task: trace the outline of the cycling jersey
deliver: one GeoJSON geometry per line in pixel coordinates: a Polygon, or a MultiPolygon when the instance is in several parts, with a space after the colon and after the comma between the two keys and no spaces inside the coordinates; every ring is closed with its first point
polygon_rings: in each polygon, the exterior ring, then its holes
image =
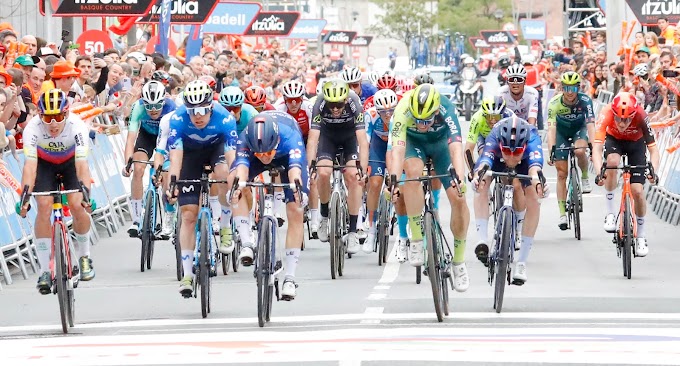
{"type": "Polygon", "coordinates": [[[167,154],[167,143],[170,130],[170,121],[172,117],[176,112],[174,111],[166,115],[161,118],[161,122],[159,124],[159,131],[156,143],[156,151],[163,154],[167,154]]]}
{"type": "Polygon", "coordinates": [[[219,103],[213,102],[211,115],[209,123],[204,127],[200,129],[195,126],[191,121],[185,106],[180,107],[175,113],[170,121],[170,129],[168,140],[169,150],[199,150],[220,144],[224,144],[224,151],[234,150],[237,140],[236,123],[234,117],[223,107],[219,103]]]}
{"type": "Polygon", "coordinates": [[[311,128],[314,129],[320,130],[322,126],[337,128],[353,128],[357,130],[366,129],[363,120],[363,112],[362,105],[357,95],[352,91],[350,91],[345,107],[339,117],[333,117],[329,108],[325,107],[327,103],[324,98],[318,98],[312,109],[313,120],[311,128]]]}
{"type": "Polygon", "coordinates": [[[360,98],[361,102],[361,106],[362,105],[377,92],[377,88],[369,82],[362,82],[361,84],[361,88],[362,92],[360,98]]]}
{"type": "Polygon", "coordinates": [[[563,94],[559,94],[555,96],[549,101],[548,108],[548,127],[552,126],[556,126],[558,134],[571,137],[584,127],[589,123],[593,123],[595,120],[591,98],[587,95],[579,92],[575,104],[570,106],[564,104],[563,98],[563,94]]]}
{"type": "Polygon", "coordinates": [[[80,160],[86,160],[89,151],[88,140],[89,129],[85,123],[78,117],[74,114],[70,114],[64,123],[64,128],[60,135],[56,137],[51,137],[45,124],[43,124],[39,116],[34,116],[27,124],[23,132],[24,145],[23,149],[26,160],[41,160],[53,164],[63,164],[71,159],[80,160]]]}
{"type": "MultiPolygon", "coordinates": [[[[466,141],[470,143],[475,143],[483,145],[485,139],[491,131],[491,126],[488,125],[487,119],[483,111],[480,109],[472,116],[466,141]]],[[[515,114],[508,108],[504,108],[501,114],[501,119],[511,117],[515,114]]]]}
{"type": "Polygon", "coordinates": [[[130,121],[128,127],[128,132],[138,132],[141,128],[150,134],[155,136],[158,135],[158,128],[161,117],[166,115],[176,109],[176,104],[170,99],[166,99],[159,118],[154,120],[148,114],[144,106],[144,102],[140,100],[134,104],[130,117],[130,121]]]}
{"type": "Polygon", "coordinates": [[[619,131],[614,120],[614,115],[610,105],[606,105],[601,112],[596,127],[595,143],[603,143],[606,137],[610,136],[617,140],[628,141],[637,141],[643,138],[647,146],[653,146],[656,144],[654,136],[649,125],[649,118],[641,105],[638,105],[637,111],[632,121],[629,125],[623,132],[619,131]]]}
{"type": "Polygon", "coordinates": [[[537,118],[539,107],[539,96],[538,92],[535,88],[528,86],[524,86],[524,93],[521,99],[517,101],[513,98],[509,85],[501,86],[499,93],[506,102],[506,108],[510,109],[519,117],[528,121],[529,118],[537,118]]]}
{"type": "Polygon", "coordinates": [[[371,96],[364,101],[363,106],[364,111],[368,111],[370,108],[374,107],[374,101],[373,103],[374,96],[371,96]]]}
{"type": "Polygon", "coordinates": [[[237,133],[239,134],[245,129],[249,122],[253,117],[259,113],[255,108],[248,104],[244,103],[241,108],[240,117],[236,122],[237,126],[237,133]]]}
{"type": "Polygon", "coordinates": [[[367,134],[370,140],[373,140],[373,135],[377,136],[384,141],[387,141],[389,136],[389,121],[384,121],[374,106],[364,112],[364,119],[366,122],[367,134]]]}
{"type": "Polygon", "coordinates": [[[312,111],[313,105],[309,101],[303,100],[299,110],[294,114],[289,111],[285,103],[276,106],[277,111],[285,112],[291,116],[296,122],[301,131],[303,137],[306,142],[312,119],[312,111]]]}

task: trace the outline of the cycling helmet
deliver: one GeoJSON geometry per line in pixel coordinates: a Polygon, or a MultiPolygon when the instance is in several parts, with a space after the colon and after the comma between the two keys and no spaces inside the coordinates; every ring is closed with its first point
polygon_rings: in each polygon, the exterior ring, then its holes
{"type": "Polygon", "coordinates": [[[461,55],[460,58],[461,61],[467,59],[465,58],[470,57],[470,55],[466,53],[465,53],[461,55]]]}
{"type": "Polygon", "coordinates": [[[55,115],[63,113],[68,110],[68,100],[67,96],[64,92],[59,89],[50,89],[44,93],[40,96],[38,102],[38,106],[40,114],[45,115],[55,115]]]}
{"type": "Polygon", "coordinates": [[[464,57],[463,63],[464,65],[473,64],[474,64],[475,60],[471,57],[469,56],[465,58],[464,57]]]}
{"type": "Polygon", "coordinates": [[[395,92],[390,89],[381,89],[374,94],[373,99],[375,106],[378,111],[382,110],[387,109],[395,108],[398,102],[397,96],[395,92]]]}
{"type": "Polygon", "coordinates": [[[135,60],[140,64],[142,64],[146,62],[146,57],[143,53],[139,52],[132,52],[127,55],[127,59],[133,58],[135,60]]]}
{"type": "Polygon", "coordinates": [[[507,68],[506,76],[507,78],[514,77],[519,77],[526,78],[527,74],[527,72],[523,65],[519,64],[514,64],[507,68]]]}
{"type": "Polygon", "coordinates": [[[511,65],[511,61],[509,57],[508,56],[504,56],[500,58],[499,57],[498,64],[499,67],[504,69],[510,66],[511,65]]]}
{"type": "Polygon", "coordinates": [[[361,82],[362,78],[362,74],[359,68],[355,67],[350,67],[348,68],[343,70],[341,74],[341,79],[347,83],[354,83],[361,82]]]}
{"type": "Polygon", "coordinates": [[[535,58],[533,54],[525,54],[527,55],[523,55],[521,59],[522,64],[526,65],[529,64],[534,64],[535,62],[535,58]]]}
{"type": "Polygon", "coordinates": [[[396,80],[392,75],[386,74],[381,76],[380,76],[377,81],[376,85],[378,89],[395,89],[397,84],[396,80]]]}
{"type": "Polygon", "coordinates": [[[183,93],[183,97],[184,103],[188,108],[205,105],[209,104],[213,98],[213,92],[205,81],[199,80],[195,80],[188,83],[185,88],[183,93]]]}
{"type": "Polygon", "coordinates": [[[518,148],[525,146],[529,139],[530,135],[530,129],[531,125],[526,121],[514,115],[498,122],[499,134],[499,142],[501,146],[510,148],[513,151],[518,148]]]}
{"type": "Polygon", "coordinates": [[[199,78],[199,79],[205,81],[213,91],[216,87],[216,83],[215,79],[212,76],[208,75],[204,75],[199,78]]]}
{"type": "Polygon", "coordinates": [[[421,84],[411,93],[409,104],[409,109],[411,113],[416,119],[425,120],[433,116],[440,106],[440,94],[432,84],[421,84]]]}
{"type": "Polygon", "coordinates": [[[433,79],[429,74],[425,73],[423,74],[417,75],[414,79],[414,84],[417,86],[423,84],[434,84],[434,80],[433,79]]]}
{"type": "Polygon", "coordinates": [[[267,98],[266,92],[263,87],[258,86],[249,86],[245,91],[245,102],[253,106],[258,106],[266,104],[267,98]]]}
{"type": "Polygon", "coordinates": [[[144,85],[142,89],[142,99],[144,103],[148,104],[152,104],[163,103],[165,99],[166,90],[164,85],[159,81],[151,80],[144,85]]]}
{"type": "Polygon", "coordinates": [[[246,128],[245,144],[253,153],[262,153],[271,151],[277,148],[279,140],[278,124],[273,116],[266,112],[262,112],[254,116],[249,122],[246,128]]]}
{"type": "Polygon", "coordinates": [[[481,106],[482,110],[485,115],[498,115],[502,113],[505,108],[505,103],[504,99],[500,96],[493,97],[489,97],[483,99],[481,106]]]}
{"type": "Polygon", "coordinates": [[[576,86],[580,85],[581,79],[580,75],[577,73],[573,71],[568,71],[564,73],[563,73],[561,77],[561,83],[564,85],[576,85],[576,86]]]}
{"type": "Polygon", "coordinates": [[[317,84],[316,89],[316,94],[317,96],[322,94],[323,92],[322,88],[324,83],[323,83],[319,81],[317,84]]]}
{"type": "Polygon", "coordinates": [[[642,63],[635,66],[635,68],[633,70],[634,75],[639,77],[643,77],[649,74],[648,73],[649,68],[647,63],[642,63]]]}
{"type": "Polygon", "coordinates": [[[152,75],[151,80],[158,81],[167,86],[173,78],[166,71],[162,70],[156,70],[152,75]]]}
{"type": "Polygon", "coordinates": [[[283,85],[282,90],[282,94],[284,98],[299,98],[303,96],[305,92],[305,87],[300,81],[296,80],[291,80],[283,85]]]}
{"type": "Polygon", "coordinates": [[[349,88],[346,82],[339,80],[335,81],[329,81],[325,82],[322,89],[324,98],[327,102],[338,102],[346,100],[349,95],[349,88]]]}
{"type": "Polygon", "coordinates": [[[367,78],[371,84],[375,86],[377,83],[378,79],[380,76],[377,71],[372,71],[368,74],[367,78]]]}
{"type": "Polygon", "coordinates": [[[229,107],[238,107],[243,105],[245,97],[243,91],[239,87],[233,86],[228,86],[222,90],[219,96],[219,101],[222,106],[229,107]]]}
{"type": "Polygon", "coordinates": [[[545,50],[543,54],[543,58],[550,58],[555,57],[555,52],[551,50],[545,50]]]}
{"type": "Polygon", "coordinates": [[[612,110],[615,116],[622,118],[630,118],[635,116],[638,106],[636,97],[632,93],[622,92],[615,96],[611,104],[612,110]]]}

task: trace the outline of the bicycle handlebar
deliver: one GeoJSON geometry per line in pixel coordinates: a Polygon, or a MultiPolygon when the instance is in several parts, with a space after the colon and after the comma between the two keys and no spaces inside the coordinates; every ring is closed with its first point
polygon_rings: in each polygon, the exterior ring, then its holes
{"type": "MultiPolygon", "coordinates": [[[[75,193],[82,193],[83,197],[81,204],[84,207],[88,207],[90,204],[90,190],[86,187],[82,181],[79,181],[79,189],[63,190],[57,190],[41,192],[29,192],[29,185],[24,185],[21,195],[20,200],[20,207],[26,204],[31,196],[44,196],[63,195],[75,193]]],[[[30,204],[28,209],[30,211],[30,204]]]]}

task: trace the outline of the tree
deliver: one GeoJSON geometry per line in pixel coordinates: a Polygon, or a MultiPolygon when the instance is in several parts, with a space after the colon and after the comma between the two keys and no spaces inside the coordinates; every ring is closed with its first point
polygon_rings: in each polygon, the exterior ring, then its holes
{"type": "MultiPolygon", "coordinates": [[[[468,36],[478,36],[480,30],[491,30],[500,29],[505,22],[512,19],[512,15],[511,0],[441,0],[439,3],[439,9],[437,17],[437,23],[441,30],[449,30],[452,32],[459,32],[468,36]],[[504,15],[500,20],[495,17],[495,13],[498,8],[502,10],[504,15]]],[[[466,48],[470,49],[471,45],[466,41],[466,48]]]]}
{"type": "Polygon", "coordinates": [[[403,42],[408,48],[412,38],[420,34],[428,36],[436,18],[426,10],[423,2],[415,0],[371,0],[384,10],[385,14],[377,16],[376,22],[369,27],[369,31],[378,36],[399,40],[403,42]]]}

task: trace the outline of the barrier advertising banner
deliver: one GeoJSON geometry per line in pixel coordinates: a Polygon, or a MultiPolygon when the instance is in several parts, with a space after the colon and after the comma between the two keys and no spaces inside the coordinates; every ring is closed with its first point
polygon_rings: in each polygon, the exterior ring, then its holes
{"type": "Polygon", "coordinates": [[[546,22],[543,20],[533,20],[522,19],[520,22],[520,27],[525,40],[546,40],[547,31],[546,22]]]}
{"type": "MultiPolygon", "coordinates": [[[[99,16],[141,16],[148,13],[156,0],[62,0],[53,15],[60,17],[76,17],[99,16]]],[[[40,7],[44,12],[44,1],[40,7]]],[[[54,2],[51,2],[54,7],[54,2]]]]}
{"type": "MultiPolygon", "coordinates": [[[[202,24],[206,22],[208,17],[212,14],[219,1],[217,0],[172,0],[171,7],[171,15],[170,22],[177,24],[202,24]]],[[[162,1],[153,5],[149,13],[141,18],[137,23],[158,23],[160,19],[162,7],[162,1]]],[[[115,0],[106,0],[109,1],[117,1],[115,0]]]]}
{"type": "Polygon", "coordinates": [[[498,30],[483,30],[479,32],[483,40],[490,45],[513,44],[516,38],[508,31],[498,30]]]}
{"type": "MultiPolygon", "coordinates": [[[[208,17],[206,21],[203,25],[202,32],[206,34],[221,34],[242,35],[253,21],[261,9],[261,4],[257,3],[239,2],[218,2],[213,12],[208,17]]],[[[173,31],[180,34],[180,27],[173,25],[173,31]]]]}
{"type": "Polygon", "coordinates": [[[300,12],[268,12],[259,12],[255,18],[246,29],[244,35],[251,36],[263,36],[268,37],[275,36],[288,36],[300,17],[300,12]]]}
{"type": "Polygon", "coordinates": [[[332,44],[339,44],[350,45],[352,41],[356,36],[358,32],[349,31],[333,30],[329,30],[326,34],[323,39],[323,43],[332,44]]]}

